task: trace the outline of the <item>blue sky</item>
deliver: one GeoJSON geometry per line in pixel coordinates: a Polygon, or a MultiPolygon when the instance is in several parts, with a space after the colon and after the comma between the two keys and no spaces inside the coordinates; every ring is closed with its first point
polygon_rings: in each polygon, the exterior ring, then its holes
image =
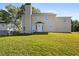
{"type": "MultiPolygon", "coordinates": [[[[41,10],[41,12],[46,13],[50,12],[48,13],[54,13],[58,15],[56,16],[72,16],[72,18],[73,20],[78,19],[79,21],[79,3],[32,3],[32,5],[41,10]]],[[[0,3],[0,9],[4,9],[5,6],[9,4],[7,3],[8,4],[2,3],[0,3]]],[[[19,4],[12,4],[15,6],[21,6],[23,4],[21,3],[19,4]]]]}

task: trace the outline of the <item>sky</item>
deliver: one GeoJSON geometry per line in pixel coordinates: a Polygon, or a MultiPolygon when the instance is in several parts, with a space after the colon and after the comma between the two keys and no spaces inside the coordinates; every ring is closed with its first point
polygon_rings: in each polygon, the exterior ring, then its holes
{"type": "MultiPolygon", "coordinates": [[[[71,16],[72,18],[72,20],[77,20],[75,19],[79,20],[79,3],[32,3],[32,7],[33,6],[41,10],[42,13],[53,13],[58,15],[56,16],[61,16],[59,17],[66,16],[71,16]]],[[[0,3],[0,9],[5,9],[5,6],[9,4],[7,3],[0,3]]],[[[12,4],[12,5],[17,6],[18,6],[18,7],[22,5],[24,3],[15,3],[17,4],[13,3],[12,4]]]]}

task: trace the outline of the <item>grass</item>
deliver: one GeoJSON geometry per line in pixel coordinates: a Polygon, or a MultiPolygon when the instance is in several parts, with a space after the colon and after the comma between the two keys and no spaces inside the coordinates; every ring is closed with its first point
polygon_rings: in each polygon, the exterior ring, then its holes
{"type": "Polygon", "coordinates": [[[0,56],[79,56],[79,34],[77,33],[50,33],[45,35],[43,34],[38,34],[40,35],[34,34],[36,35],[21,36],[10,36],[0,37],[0,56]]]}

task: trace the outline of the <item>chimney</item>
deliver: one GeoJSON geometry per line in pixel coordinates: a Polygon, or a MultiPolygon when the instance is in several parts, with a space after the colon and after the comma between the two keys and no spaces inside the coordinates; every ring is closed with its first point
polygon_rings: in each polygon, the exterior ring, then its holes
{"type": "Polygon", "coordinates": [[[32,31],[31,30],[31,20],[32,10],[31,3],[25,3],[25,10],[24,14],[25,12],[24,16],[24,20],[23,18],[22,22],[23,26],[22,24],[23,32],[24,33],[28,33],[29,35],[32,31]]]}

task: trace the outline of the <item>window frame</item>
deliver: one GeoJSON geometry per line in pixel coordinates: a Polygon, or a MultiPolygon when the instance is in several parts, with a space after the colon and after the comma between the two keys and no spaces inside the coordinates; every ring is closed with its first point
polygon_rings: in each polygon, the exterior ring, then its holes
{"type": "Polygon", "coordinates": [[[66,18],[64,18],[64,23],[67,24],[68,22],[66,18]]]}
{"type": "Polygon", "coordinates": [[[48,20],[48,16],[45,16],[45,20],[48,20]]]}

